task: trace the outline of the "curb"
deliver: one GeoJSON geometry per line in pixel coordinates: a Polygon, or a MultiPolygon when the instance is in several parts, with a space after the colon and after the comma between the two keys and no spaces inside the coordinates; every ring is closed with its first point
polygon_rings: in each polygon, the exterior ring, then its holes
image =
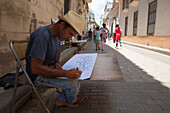
{"type": "Polygon", "coordinates": [[[166,49],[164,49],[156,47],[143,45],[135,43],[128,42],[124,41],[121,42],[123,43],[137,47],[138,47],[150,50],[156,52],[164,54],[170,56],[170,50],[166,49]]]}

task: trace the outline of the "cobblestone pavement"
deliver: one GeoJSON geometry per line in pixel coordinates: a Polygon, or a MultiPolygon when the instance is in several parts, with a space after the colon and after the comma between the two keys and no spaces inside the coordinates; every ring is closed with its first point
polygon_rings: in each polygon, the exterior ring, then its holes
{"type": "Polygon", "coordinates": [[[85,104],[81,104],[79,108],[59,108],[54,111],[54,113],[83,113],[169,113],[170,111],[170,105],[169,107],[170,101],[170,94],[169,89],[161,85],[160,83],[156,82],[149,82],[145,83],[139,82],[122,82],[102,81],[83,81],[81,87],[80,91],[80,95],[85,95],[89,97],[89,101],[85,104]]]}
{"type": "Polygon", "coordinates": [[[81,81],[81,86],[79,95],[84,95],[89,97],[89,101],[84,104],[80,104],[79,108],[56,108],[53,113],[170,113],[170,94],[169,83],[170,83],[169,79],[168,74],[170,75],[167,70],[168,68],[170,71],[169,65],[160,61],[144,56],[144,59],[140,59],[140,55],[130,49],[123,49],[124,46],[118,50],[113,49],[113,44],[110,40],[107,44],[104,51],[95,51],[95,46],[93,41],[88,42],[84,51],[86,53],[92,53],[96,52],[100,54],[116,54],[124,79],[125,80],[121,82],[98,80],[89,80],[81,81]],[[162,69],[159,65],[166,66],[164,70],[159,71],[160,67],[162,69]],[[156,65],[158,65],[155,70],[152,68],[156,65]],[[161,79],[160,74],[163,78],[165,79],[161,79]],[[143,62],[143,66],[141,63],[138,62],[143,62]],[[146,65],[147,69],[144,69],[146,65]]]}

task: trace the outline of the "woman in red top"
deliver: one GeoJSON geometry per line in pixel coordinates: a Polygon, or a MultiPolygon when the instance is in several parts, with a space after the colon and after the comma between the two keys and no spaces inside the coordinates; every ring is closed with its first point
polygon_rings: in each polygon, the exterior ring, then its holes
{"type": "Polygon", "coordinates": [[[120,39],[121,31],[119,25],[117,23],[115,30],[115,35],[116,47],[114,48],[118,49],[118,42],[120,39]]]}

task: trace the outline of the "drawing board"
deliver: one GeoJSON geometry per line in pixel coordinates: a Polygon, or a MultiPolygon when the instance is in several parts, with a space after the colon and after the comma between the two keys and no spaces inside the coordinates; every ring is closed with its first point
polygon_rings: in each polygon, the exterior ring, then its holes
{"type": "MultiPolygon", "coordinates": [[[[94,65],[96,61],[97,55],[99,54],[95,53],[91,53],[89,54],[77,54],[75,55],[69,60],[64,64],[62,68],[65,70],[73,69],[74,68],[78,67],[80,71],[81,69],[82,73],[79,79],[83,80],[85,79],[89,79],[92,73],[94,66],[94,65]]],[[[62,77],[58,77],[57,78],[62,79],[66,79],[68,78],[62,77]]]]}

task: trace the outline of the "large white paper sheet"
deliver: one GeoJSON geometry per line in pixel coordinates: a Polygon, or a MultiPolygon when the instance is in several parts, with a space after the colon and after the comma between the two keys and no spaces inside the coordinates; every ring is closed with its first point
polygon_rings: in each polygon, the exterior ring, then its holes
{"type": "MultiPolygon", "coordinates": [[[[95,53],[91,53],[93,54],[77,54],[75,55],[69,60],[64,64],[62,68],[65,70],[73,69],[74,68],[78,67],[80,71],[81,69],[82,73],[79,79],[83,80],[85,79],[89,79],[92,73],[94,66],[94,65],[96,61],[97,55],[99,54],[95,53]]],[[[62,77],[58,77],[56,78],[63,79],[67,79],[69,78],[62,77]]]]}

